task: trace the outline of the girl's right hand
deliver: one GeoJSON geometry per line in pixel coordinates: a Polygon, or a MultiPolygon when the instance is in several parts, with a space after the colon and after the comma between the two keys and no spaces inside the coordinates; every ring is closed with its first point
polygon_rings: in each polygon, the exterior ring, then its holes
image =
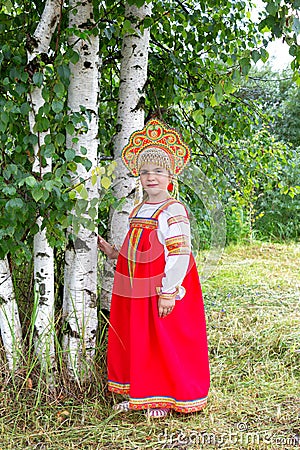
{"type": "Polygon", "coordinates": [[[106,254],[109,259],[117,259],[118,255],[118,251],[115,247],[108,243],[105,239],[98,235],[98,248],[106,254]]]}

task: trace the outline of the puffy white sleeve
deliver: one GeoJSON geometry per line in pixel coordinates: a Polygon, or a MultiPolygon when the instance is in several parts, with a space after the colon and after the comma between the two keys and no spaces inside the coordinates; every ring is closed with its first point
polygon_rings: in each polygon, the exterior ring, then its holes
{"type": "Polygon", "coordinates": [[[164,246],[165,256],[166,262],[164,276],[162,280],[161,292],[166,293],[174,293],[178,287],[179,290],[175,300],[179,300],[183,298],[185,294],[185,289],[181,285],[188,269],[191,250],[190,223],[184,206],[180,203],[173,203],[158,216],[158,237],[160,241],[164,246]]]}

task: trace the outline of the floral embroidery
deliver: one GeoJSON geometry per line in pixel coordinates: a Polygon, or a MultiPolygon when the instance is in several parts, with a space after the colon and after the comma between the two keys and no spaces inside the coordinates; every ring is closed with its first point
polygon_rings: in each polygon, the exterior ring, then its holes
{"type": "Polygon", "coordinates": [[[184,222],[183,223],[189,224],[189,221],[187,217],[183,215],[175,215],[177,216],[170,217],[167,221],[169,226],[173,224],[184,222]]]}
{"type": "MultiPolygon", "coordinates": [[[[190,413],[198,411],[202,409],[206,406],[207,402],[207,397],[202,398],[194,400],[186,401],[181,401],[176,399],[172,397],[158,396],[159,397],[153,396],[155,397],[135,398],[129,398],[129,405],[130,409],[137,410],[145,409],[150,408],[171,408],[178,412],[185,413],[190,413]]],[[[109,391],[120,394],[129,394],[130,390],[130,383],[119,383],[109,380],[108,383],[108,387],[109,391]]]]}
{"type": "Polygon", "coordinates": [[[151,408],[171,408],[177,412],[184,413],[190,413],[198,411],[202,409],[206,406],[207,402],[207,397],[195,400],[189,401],[180,401],[174,398],[170,397],[148,397],[140,399],[134,398],[129,398],[129,405],[130,409],[138,410],[142,409],[151,408]]]}
{"type": "Polygon", "coordinates": [[[136,263],[136,255],[138,246],[143,230],[143,228],[132,228],[129,238],[127,261],[128,259],[128,267],[131,286],[133,281],[136,263]]]}
{"type": "Polygon", "coordinates": [[[130,227],[133,228],[138,228],[155,229],[158,227],[158,223],[156,219],[146,218],[133,217],[129,219],[130,227]]]}
{"type": "Polygon", "coordinates": [[[168,238],[166,240],[166,246],[168,250],[168,254],[171,255],[188,255],[190,254],[190,250],[189,239],[186,235],[179,235],[174,237],[168,238]]]}
{"type": "Polygon", "coordinates": [[[109,391],[114,392],[120,394],[125,394],[129,393],[130,385],[129,383],[119,383],[109,380],[108,383],[108,387],[109,391]]]}

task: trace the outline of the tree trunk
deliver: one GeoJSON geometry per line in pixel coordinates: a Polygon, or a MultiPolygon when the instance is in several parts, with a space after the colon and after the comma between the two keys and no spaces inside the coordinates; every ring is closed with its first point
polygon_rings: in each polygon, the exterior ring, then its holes
{"type": "MultiPolygon", "coordinates": [[[[114,156],[117,163],[116,172],[116,177],[113,188],[114,194],[117,198],[125,197],[126,201],[122,209],[110,212],[109,227],[110,232],[108,238],[119,249],[127,232],[127,221],[128,215],[133,206],[133,193],[135,186],[135,181],[133,177],[129,177],[128,171],[122,162],[121,157],[121,151],[128,142],[130,135],[135,131],[144,127],[144,103],[145,95],[144,90],[147,79],[147,73],[149,40],[150,30],[146,28],[142,34],[139,29],[139,25],[144,18],[151,15],[152,4],[145,4],[140,8],[134,5],[130,5],[126,4],[125,14],[135,32],[125,35],[123,39],[118,108],[117,125],[117,132],[114,143],[114,156]]],[[[111,261],[107,260],[104,269],[104,275],[101,294],[101,308],[110,310],[110,304],[114,273],[111,261]]]]}
{"type": "MultiPolygon", "coordinates": [[[[41,364],[42,368],[48,375],[52,374],[55,367],[55,355],[54,344],[55,338],[54,315],[54,259],[53,250],[49,245],[46,236],[46,230],[41,230],[42,217],[37,220],[40,230],[34,237],[34,291],[35,297],[33,314],[35,351],[41,364]]],[[[28,50],[28,64],[39,55],[49,52],[50,43],[59,20],[60,14],[61,0],[47,0],[41,19],[34,33],[33,38],[35,45],[32,49],[28,50]]],[[[34,127],[36,122],[35,117],[39,110],[44,104],[44,100],[42,96],[42,88],[36,86],[30,95],[30,100],[32,109],[29,115],[29,120],[31,132],[34,133],[34,127]]],[[[39,174],[41,178],[48,172],[52,171],[52,161],[48,157],[46,166],[42,167],[39,152],[47,133],[38,133],[38,143],[35,147],[35,161],[33,167],[33,171],[39,174]]]]}
{"type": "Polygon", "coordinates": [[[2,340],[5,351],[9,369],[14,373],[19,366],[22,355],[22,335],[18,309],[14,294],[14,290],[9,266],[7,258],[4,260],[0,260],[0,327],[2,340]]]}
{"type": "MultiPolygon", "coordinates": [[[[97,316],[97,233],[81,226],[75,239],[70,242],[65,254],[64,294],[63,305],[64,332],[63,343],[63,350],[69,375],[79,382],[89,377],[95,350],[95,341],[98,321],[97,316]]],[[[85,181],[87,204],[86,211],[88,210],[91,200],[98,198],[97,183],[93,184],[90,179],[93,170],[97,164],[98,135],[99,59],[99,38],[90,32],[88,39],[84,40],[74,36],[70,39],[70,43],[80,56],[77,64],[70,64],[71,76],[68,94],[68,105],[71,112],[79,112],[82,106],[89,112],[89,118],[86,114],[87,126],[87,132],[78,132],[76,144],[72,140],[72,136],[67,135],[67,148],[73,148],[78,155],[82,156],[81,147],[87,149],[86,158],[92,162],[92,168],[88,171],[79,163],[76,176],[85,181]]],[[[93,6],[90,0],[80,4],[75,0],[71,0],[69,25],[86,32],[93,24],[93,6]],[[75,16],[73,11],[76,6],[78,10],[75,16]]],[[[87,211],[81,215],[88,217],[87,211]]]]}

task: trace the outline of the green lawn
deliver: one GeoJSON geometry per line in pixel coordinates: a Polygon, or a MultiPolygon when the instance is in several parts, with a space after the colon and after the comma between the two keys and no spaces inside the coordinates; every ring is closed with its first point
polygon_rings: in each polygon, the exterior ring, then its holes
{"type": "MultiPolygon", "coordinates": [[[[192,450],[204,448],[241,449],[291,449],[300,447],[300,275],[299,271],[300,255],[300,245],[290,245],[255,243],[247,246],[233,246],[226,249],[215,272],[203,285],[207,317],[212,381],[208,406],[200,413],[187,416],[173,414],[163,421],[147,421],[142,412],[113,413],[110,406],[112,399],[106,392],[103,383],[95,387],[88,393],[60,391],[56,398],[39,398],[39,390],[33,377],[33,386],[28,382],[21,388],[13,389],[11,381],[3,372],[0,393],[0,450],[21,449],[49,449],[53,450],[74,449],[171,449],[192,450]]],[[[105,360],[104,354],[100,362],[105,360]]],[[[102,364],[101,370],[106,371],[102,364]]]]}

